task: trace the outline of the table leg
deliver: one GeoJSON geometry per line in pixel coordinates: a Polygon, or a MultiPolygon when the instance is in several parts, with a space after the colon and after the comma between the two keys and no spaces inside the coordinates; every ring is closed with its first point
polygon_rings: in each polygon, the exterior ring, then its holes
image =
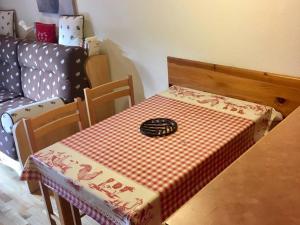
{"type": "Polygon", "coordinates": [[[73,220],[73,214],[71,208],[71,204],[67,201],[61,197],[56,193],[54,191],[54,196],[56,203],[59,215],[59,217],[61,225],[76,225],[73,220]]]}

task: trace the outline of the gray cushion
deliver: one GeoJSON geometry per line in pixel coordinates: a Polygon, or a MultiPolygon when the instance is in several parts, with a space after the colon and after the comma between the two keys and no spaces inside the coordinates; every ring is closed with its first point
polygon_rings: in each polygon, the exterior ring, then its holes
{"type": "MultiPolygon", "coordinates": [[[[59,97],[68,102],[72,101],[75,97],[83,97],[83,89],[88,86],[88,82],[84,68],[84,64],[87,57],[84,50],[79,47],[70,47],[54,44],[22,41],[0,35],[0,115],[7,110],[38,101],[49,99],[53,97],[59,97]]],[[[17,160],[17,155],[14,144],[12,135],[6,133],[0,125],[0,150],[12,158],[17,160]]]]}
{"type": "Polygon", "coordinates": [[[18,97],[18,94],[13,92],[11,92],[3,88],[0,88],[0,103],[4,102],[8,100],[14,99],[14,98],[18,97]]]}
{"type": "Polygon", "coordinates": [[[73,16],[69,16],[63,15],[65,16],[60,16],[59,21],[59,44],[69,46],[83,46],[84,34],[84,16],[80,15],[73,16]]]}
{"type": "MultiPolygon", "coordinates": [[[[7,134],[3,129],[1,125],[0,130],[0,151],[4,152],[5,154],[14,159],[18,159],[17,152],[16,152],[13,138],[12,134],[7,134]]],[[[34,102],[33,100],[23,97],[18,97],[11,100],[1,103],[0,104],[0,113],[1,115],[6,111],[10,109],[29,104],[34,102]]]]}
{"type": "Polygon", "coordinates": [[[21,81],[21,76],[20,69],[18,61],[17,47],[19,42],[19,40],[15,39],[16,38],[0,36],[0,87],[4,88],[5,86],[5,89],[11,92],[15,92],[16,94],[21,95],[22,94],[21,81]]]}
{"type": "Polygon", "coordinates": [[[88,81],[84,69],[84,64],[87,56],[84,50],[78,47],[69,47],[56,44],[43,43],[35,42],[31,43],[24,41],[20,42],[18,49],[19,51],[19,61],[21,68],[21,77],[24,96],[37,101],[43,100],[55,97],[59,97],[68,102],[72,101],[74,97],[83,96],[83,89],[88,86],[88,81]]]}

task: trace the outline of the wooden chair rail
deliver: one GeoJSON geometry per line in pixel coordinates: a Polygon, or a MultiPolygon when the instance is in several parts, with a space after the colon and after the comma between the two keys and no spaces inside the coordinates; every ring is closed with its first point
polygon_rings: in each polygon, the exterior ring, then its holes
{"type": "MultiPolygon", "coordinates": [[[[42,117],[37,117],[33,120],[31,122],[32,129],[35,129],[42,126],[46,125],[48,121],[54,121],[63,117],[66,115],[68,115],[78,111],[78,104],[77,102],[73,102],[63,106],[63,107],[58,108],[55,110],[55,114],[51,111],[44,113],[42,117]]],[[[82,100],[78,101],[81,102],[81,101],[82,100]]]]}
{"type": "MultiPolygon", "coordinates": [[[[81,120],[80,119],[78,112],[77,114],[70,115],[59,119],[41,127],[36,129],[34,132],[35,137],[37,138],[41,138],[47,134],[51,133],[54,131],[69,125],[76,123],[81,120]]],[[[79,129],[81,130],[81,125],[79,129]]]]}
{"type": "MultiPolygon", "coordinates": [[[[72,124],[77,124],[78,128],[78,131],[85,127],[85,121],[81,119],[83,119],[84,112],[82,106],[81,107],[82,101],[78,97],[74,102],[48,112],[37,117],[31,119],[25,120],[29,141],[31,148],[32,153],[34,153],[40,149],[36,141],[43,139],[47,133],[52,133],[53,136],[53,130],[59,130],[60,128],[67,127],[72,124]]],[[[58,141],[53,139],[53,143],[54,142],[58,141]]]]}
{"type": "Polygon", "coordinates": [[[126,79],[108,83],[108,84],[101,85],[92,89],[84,89],[86,103],[86,107],[88,112],[88,116],[90,125],[92,125],[98,122],[97,115],[97,109],[98,107],[102,107],[104,103],[108,104],[108,102],[112,102],[112,101],[121,97],[129,96],[131,105],[135,105],[133,87],[132,76],[128,76],[128,78],[126,79]]]}
{"type": "Polygon", "coordinates": [[[93,99],[92,98],[92,103],[93,105],[97,105],[101,103],[103,103],[114,100],[114,99],[124,97],[130,95],[130,90],[128,89],[124,89],[126,90],[122,90],[107,94],[102,95],[104,96],[97,97],[93,99]]]}
{"type": "Polygon", "coordinates": [[[100,95],[106,94],[106,93],[114,91],[116,89],[121,88],[125,86],[129,86],[129,83],[127,79],[126,80],[122,80],[116,81],[101,85],[92,89],[87,89],[89,92],[91,98],[93,98],[100,95]]]}

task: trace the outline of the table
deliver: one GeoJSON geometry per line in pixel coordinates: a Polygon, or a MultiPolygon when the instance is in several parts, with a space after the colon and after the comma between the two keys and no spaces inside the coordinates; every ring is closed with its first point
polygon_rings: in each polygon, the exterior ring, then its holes
{"type": "Polygon", "coordinates": [[[300,197],[299,193],[300,187],[300,146],[299,142],[300,132],[300,106],[264,138],[259,141],[242,156],[220,174],[168,220],[169,224],[176,225],[186,224],[193,225],[205,224],[216,225],[275,225],[293,225],[300,224],[300,197]]]}
{"type": "MultiPolygon", "coordinates": [[[[155,96],[137,105],[45,149],[30,157],[24,170],[22,179],[39,179],[65,199],[101,224],[139,224],[158,225],[178,209],[211,180],[252,145],[254,140],[256,125],[254,121],[197,105],[198,104],[210,104],[210,100],[189,105],[190,97],[188,94],[182,97],[189,101],[182,101],[161,95],[155,96]],[[174,119],[178,124],[178,131],[173,135],[161,138],[152,138],[142,135],[139,131],[140,124],[146,120],[157,117],[165,117],[174,119]]],[[[202,98],[199,94],[192,93],[193,97],[202,98]]],[[[263,119],[268,110],[262,114],[263,119]]],[[[191,93],[188,89],[185,93],[191,93]]],[[[226,108],[231,110],[233,106],[226,108]]]]}

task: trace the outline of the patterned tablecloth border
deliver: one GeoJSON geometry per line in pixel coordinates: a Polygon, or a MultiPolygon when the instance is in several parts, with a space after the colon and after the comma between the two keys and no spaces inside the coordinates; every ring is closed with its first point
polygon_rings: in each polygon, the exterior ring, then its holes
{"type": "Polygon", "coordinates": [[[154,225],[161,224],[161,212],[159,198],[159,194],[140,184],[106,167],[60,143],[57,143],[40,151],[28,159],[21,177],[22,180],[34,179],[43,181],[73,204],[88,214],[87,208],[87,204],[91,207],[90,211],[92,217],[101,221],[105,218],[113,224],[141,224],[154,225]],[[77,200],[79,199],[85,199],[87,203],[77,200]]]}

